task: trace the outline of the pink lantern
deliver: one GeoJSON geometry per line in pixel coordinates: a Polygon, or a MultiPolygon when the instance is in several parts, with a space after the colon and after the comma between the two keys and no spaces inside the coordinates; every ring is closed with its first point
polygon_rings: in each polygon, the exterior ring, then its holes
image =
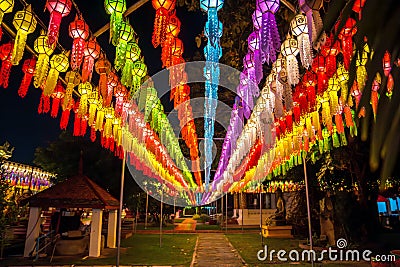
{"type": "Polygon", "coordinates": [[[50,16],[50,20],[47,34],[48,38],[47,45],[51,46],[58,41],[59,31],[62,18],[63,17],[67,16],[70,12],[72,7],[72,1],[70,0],[47,0],[46,8],[48,9],[51,14],[50,16]]]}

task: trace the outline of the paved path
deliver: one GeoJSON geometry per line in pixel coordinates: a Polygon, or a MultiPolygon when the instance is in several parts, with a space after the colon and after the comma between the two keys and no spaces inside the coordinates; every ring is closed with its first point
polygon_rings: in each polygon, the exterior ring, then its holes
{"type": "Polygon", "coordinates": [[[233,247],[227,239],[222,233],[200,233],[198,239],[193,260],[193,264],[190,266],[197,267],[208,267],[212,266],[227,267],[240,267],[245,266],[241,258],[238,253],[233,247]]]}
{"type": "Polygon", "coordinates": [[[182,223],[178,224],[175,228],[175,230],[182,231],[195,231],[196,227],[196,220],[195,220],[191,218],[187,218],[189,219],[185,219],[182,223]]]}

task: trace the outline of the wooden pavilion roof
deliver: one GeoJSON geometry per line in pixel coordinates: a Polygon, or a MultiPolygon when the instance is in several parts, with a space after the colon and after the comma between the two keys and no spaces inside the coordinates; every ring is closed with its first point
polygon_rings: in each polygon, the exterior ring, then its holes
{"type": "Polygon", "coordinates": [[[29,207],[39,207],[46,208],[50,207],[61,208],[84,208],[107,209],[111,210],[119,208],[119,201],[106,191],[86,176],[84,175],[77,175],[55,185],[24,200],[23,200],[22,204],[29,203],[29,207]]]}

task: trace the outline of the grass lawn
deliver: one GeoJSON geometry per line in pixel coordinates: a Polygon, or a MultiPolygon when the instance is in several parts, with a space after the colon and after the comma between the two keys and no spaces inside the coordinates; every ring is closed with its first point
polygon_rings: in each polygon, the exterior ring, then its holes
{"type": "Polygon", "coordinates": [[[221,229],[219,225],[215,225],[201,224],[196,224],[196,230],[219,230],[221,229]]]}
{"type": "Polygon", "coordinates": [[[186,219],[184,218],[176,218],[178,219],[174,219],[174,223],[181,223],[186,219]]]}
{"type": "MultiPolygon", "coordinates": [[[[259,261],[257,257],[257,252],[263,248],[261,244],[261,236],[256,233],[252,234],[248,233],[238,234],[228,234],[226,235],[231,243],[237,250],[241,256],[249,266],[264,266],[268,264],[275,266],[311,266],[311,264],[306,262],[296,263],[288,264],[280,263],[276,258],[273,262],[269,261],[269,256],[266,261],[259,261]]],[[[276,252],[282,249],[289,251],[295,249],[301,251],[298,245],[301,241],[296,239],[264,239],[264,244],[268,246],[268,253],[272,250],[276,251],[274,255],[276,256],[276,252]]],[[[337,267],[342,266],[370,266],[370,263],[362,262],[347,263],[343,262],[333,262],[329,263],[317,263],[313,266],[333,266],[337,267]]]]}
{"type": "MultiPolygon", "coordinates": [[[[162,247],[159,246],[160,235],[156,234],[136,234],[129,238],[121,241],[121,248],[120,265],[175,265],[190,266],[197,238],[197,234],[166,234],[162,235],[162,247]]],[[[107,249],[107,253],[103,253],[99,258],[92,258],[82,259],[82,256],[58,256],[53,259],[52,265],[60,266],[67,265],[71,266],[72,264],[80,266],[103,265],[116,265],[116,249],[107,249]]],[[[40,259],[34,263],[32,259],[18,258],[9,258],[0,262],[0,266],[21,265],[30,265],[34,264],[38,266],[43,265],[51,265],[49,262],[50,257],[40,259]]]]}
{"type": "MultiPolygon", "coordinates": [[[[156,225],[148,224],[146,229],[145,228],[145,224],[141,223],[140,223],[136,226],[136,230],[152,230],[152,231],[161,229],[159,225],[154,226],[156,225]]],[[[167,226],[163,226],[162,229],[165,230],[173,230],[175,226],[172,224],[168,224],[167,226]]]]}

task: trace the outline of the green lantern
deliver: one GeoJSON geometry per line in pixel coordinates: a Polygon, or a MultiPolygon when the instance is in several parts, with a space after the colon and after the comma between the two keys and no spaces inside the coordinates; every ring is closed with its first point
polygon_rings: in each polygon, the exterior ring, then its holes
{"type": "Polygon", "coordinates": [[[126,1],[124,0],[105,0],[104,4],[107,14],[111,15],[110,22],[110,41],[111,39],[113,44],[115,47],[118,43],[119,36],[119,32],[123,22],[123,15],[126,10],[126,1]]]}

